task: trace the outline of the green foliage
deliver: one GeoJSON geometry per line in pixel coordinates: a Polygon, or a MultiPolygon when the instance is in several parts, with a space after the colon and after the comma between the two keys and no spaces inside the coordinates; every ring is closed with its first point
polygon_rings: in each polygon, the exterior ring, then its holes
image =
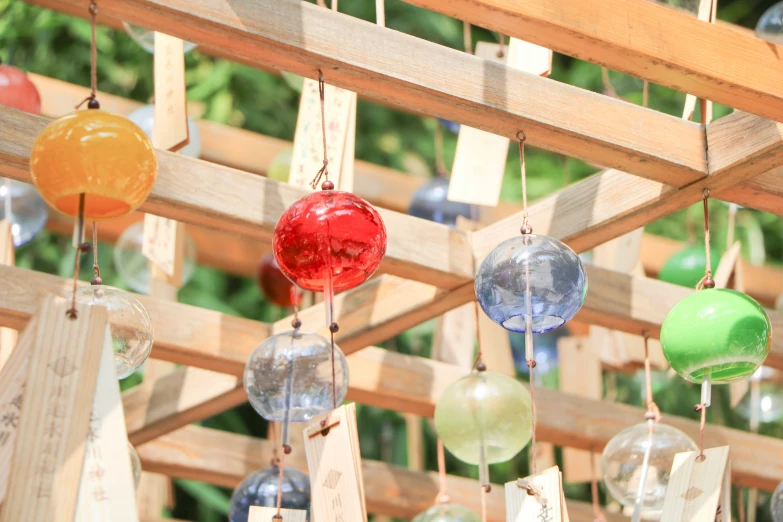
{"type": "MultiPolygon", "coordinates": [[[[206,55],[197,49],[186,56],[188,99],[203,104],[205,118],[288,140],[293,139],[299,97],[279,76],[206,55]]],[[[90,27],[87,22],[28,5],[19,0],[0,0],[0,57],[6,62],[43,75],[85,86],[89,84],[90,27]]],[[[356,155],[361,159],[422,175],[430,175],[435,158],[432,120],[362,100],[358,104],[356,155]]],[[[99,67],[98,82],[100,90],[144,102],[153,95],[152,58],[123,32],[98,28],[99,67]]],[[[181,302],[267,322],[282,318],[286,313],[266,302],[253,281],[228,275],[200,266],[189,284],[179,292],[181,302]]],[[[360,405],[358,411],[362,456],[406,466],[408,455],[405,419],[395,412],[360,405]]],[[[387,25],[392,29],[462,50],[462,22],[400,2],[387,2],[387,25]]],[[[783,258],[783,220],[776,216],[749,210],[739,210],[736,237],[744,243],[743,256],[754,262],[780,263],[783,258]]],[[[596,172],[596,166],[533,148],[527,154],[530,197],[541,197],[596,172]]],[[[228,508],[229,490],[178,479],[176,517],[205,522],[224,521],[228,508]]],[[[21,267],[68,276],[74,267],[70,239],[45,232],[18,252],[17,263],[21,267]]],[[[597,92],[603,91],[600,66],[556,54],[552,79],[597,92]]],[[[680,379],[656,380],[656,400],[665,412],[693,418],[692,406],[698,399],[698,390],[680,379]]],[[[202,422],[207,427],[264,437],[267,425],[247,404],[202,422]]],[[[687,241],[689,221],[697,241],[703,234],[698,205],[649,224],[647,231],[687,241]]],[[[387,349],[428,356],[435,326],[431,320],[387,342],[387,349]]],[[[719,18],[751,26],[772,2],[768,0],[721,0],[719,18]]],[[[656,85],[650,85],[650,108],[679,116],[685,95],[656,85]]],[[[638,376],[607,375],[618,401],[641,405],[641,382],[638,376]]],[[[501,198],[510,201],[521,201],[519,162],[515,147],[510,149],[501,198]]],[[[492,480],[502,482],[527,474],[527,450],[511,461],[491,467],[492,480]]],[[[635,103],[642,102],[642,82],[613,71],[609,76],[620,95],[635,103]]],[[[710,205],[716,247],[723,248],[727,229],[727,206],[714,200],[710,205]]],[[[726,390],[718,388],[713,419],[741,428],[745,423],[730,409],[726,390]]],[[[423,420],[426,468],[437,469],[436,439],[430,424],[423,420]]],[[[342,12],[374,22],[374,2],[341,2],[342,12]]],[[[110,245],[101,245],[100,256],[105,283],[125,287],[112,267],[110,245]]],[[[448,473],[477,477],[476,469],[448,456],[448,473]]],[[[446,132],[444,146],[447,165],[452,163],[457,137],[446,132]]],[[[584,485],[569,485],[567,495],[587,500],[590,490],[584,485]]],[[[473,41],[496,41],[496,36],[480,28],[472,28],[473,41]]],[[[764,434],[783,436],[780,424],[761,427],[764,434]]],[[[91,268],[83,264],[82,278],[89,278],[91,268]]],[[[730,109],[716,106],[716,118],[730,109]]]]}

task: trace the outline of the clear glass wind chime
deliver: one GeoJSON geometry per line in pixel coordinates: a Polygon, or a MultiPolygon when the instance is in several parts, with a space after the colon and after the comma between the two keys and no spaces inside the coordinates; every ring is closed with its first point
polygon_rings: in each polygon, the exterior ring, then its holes
{"type": "MultiPolygon", "coordinates": [[[[293,330],[272,336],[259,345],[248,360],[244,376],[244,385],[250,401],[257,412],[267,420],[282,423],[281,481],[285,453],[292,451],[289,442],[290,422],[307,422],[317,415],[331,411],[342,403],[348,388],[348,368],[346,358],[335,343],[335,334],[340,330],[334,315],[334,292],[350,289],[366,281],[377,269],[385,253],[387,238],[384,224],[378,212],[367,202],[351,193],[336,190],[333,182],[328,179],[327,142],[323,75],[319,72],[319,84],[324,154],[323,164],[312,183],[314,189],[322,179],[321,190],[299,200],[283,213],[276,226],[273,244],[274,258],[281,272],[298,288],[324,293],[327,324],[330,332],[330,339],[300,330],[301,323],[296,312],[292,324],[293,330]]],[[[278,494],[277,508],[283,507],[278,494]]]]}

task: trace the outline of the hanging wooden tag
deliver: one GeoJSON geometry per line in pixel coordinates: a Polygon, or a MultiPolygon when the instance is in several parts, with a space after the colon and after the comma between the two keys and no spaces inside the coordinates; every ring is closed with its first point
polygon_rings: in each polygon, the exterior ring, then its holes
{"type": "Polygon", "coordinates": [[[531,521],[552,522],[569,522],[562,486],[562,477],[557,465],[537,475],[511,482],[505,484],[506,522],[527,522],[531,521]],[[530,495],[527,488],[530,483],[539,493],[539,495],[530,495]]]}
{"type": "Polygon", "coordinates": [[[438,319],[432,346],[431,358],[443,362],[457,366],[469,372],[472,366],[474,357],[476,333],[476,316],[473,302],[469,303],[449,311],[438,319]]]}
{"type": "MultiPolygon", "coordinates": [[[[597,400],[601,400],[603,396],[603,389],[602,370],[600,358],[588,339],[577,337],[566,337],[558,340],[557,344],[560,378],[560,391],[570,394],[597,400]]],[[[593,470],[600,470],[600,456],[589,451],[563,447],[563,469],[564,479],[566,483],[590,482],[593,477],[593,470]]]]}
{"type": "Polygon", "coordinates": [[[142,247],[142,254],[166,275],[170,283],[176,287],[181,286],[184,254],[184,224],[173,220],[150,214],[144,214],[144,233],[142,247]]]}
{"type": "MultiPolygon", "coordinates": [[[[470,127],[462,124],[458,137],[456,152],[449,187],[448,200],[493,207],[498,205],[508,154],[509,142],[507,138],[470,127]]],[[[544,69],[551,70],[551,51],[542,47],[512,39],[511,44],[508,48],[486,42],[478,42],[475,55],[489,61],[494,62],[534,74],[545,74],[544,69]],[[544,67],[548,61],[550,67],[544,67]]]]}
{"type": "MultiPolygon", "coordinates": [[[[13,225],[9,219],[0,221],[0,265],[11,266],[15,266],[15,250],[11,226],[13,225]]],[[[17,334],[16,330],[10,328],[0,327],[0,369],[4,366],[15,346],[17,341],[17,334]]]]}
{"type": "MultiPolygon", "coordinates": [[[[303,85],[295,134],[289,178],[289,184],[309,190],[313,190],[310,184],[316,174],[323,167],[323,137],[319,88],[318,81],[305,78],[303,85]]],[[[327,153],[329,177],[336,187],[342,189],[341,178],[346,158],[346,148],[353,149],[355,140],[355,115],[356,95],[350,91],[325,84],[325,105],[327,153]],[[349,117],[353,112],[354,130],[350,130],[349,117]],[[353,132],[354,136],[353,141],[347,138],[353,132]]],[[[353,153],[349,158],[349,177],[352,178],[353,166],[353,153]]]]}
{"type": "MultiPolygon", "coordinates": [[[[279,519],[272,518],[277,514],[277,507],[265,507],[251,506],[250,509],[248,522],[278,522],[279,519]]],[[[307,511],[303,510],[285,509],[281,509],[282,522],[307,522],[307,511]]]]}
{"type": "Polygon", "coordinates": [[[77,508],[76,522],[139,522],[135,495],[135,489],[130,458],[123,405],[116,376],[111,336],[107,328],[104,342],[89,428],[84,466],[82,473],[77,508]]]}
{"type": "Polygon", "coordinates": [[[64,299],[48,295],[36,313],[37,320],[33,329],[27,328],[21,338],[17,352],[29,351],[29,368],[25,386],[36,393],[25,393],[18,419],[18,429],[10,471],[13,480],[9,482],[0,518],[0,522],[72,522],[75,510],[99,366],[107,325],[107,313],[104,307],[77,306],[78,320],[67,319],[66,312],[71,304],[64,299]]]}
{"type": "Polygon", "coordinates": [[[312,522],[333,522],[337,520],[356,522],[367,521],[363,480],[356,422],[355,404],[346,404],[327,414],[323,426],[320,419],[311,423],[304,429],[305,441],[305,448],[311,482],[311,492],[313,516],[312,522]]]}
{"type": "Polygon", "coordinates": [[[724,446],[704,450],[705,459],[701,463],[697,459],[699,452],[678,453],[675,457],[664,501],[661,520],[685,522],[714,522],[718,520],[730,522],[730,488],[723,487],[730,482],[730,467],[728,462],[729,446],[724,446]]]}

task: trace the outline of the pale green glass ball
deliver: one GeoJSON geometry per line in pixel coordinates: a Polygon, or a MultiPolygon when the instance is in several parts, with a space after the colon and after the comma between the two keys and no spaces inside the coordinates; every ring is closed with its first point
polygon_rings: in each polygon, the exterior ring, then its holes
{"type": "Polygon", "coordinates": [[[508,376],[492,372],[474,372],[452,383],[444,392],[437,404],[434,417],[436,428],[446,448],[459,459],[470,464],[480,464],[482,441],[486,452],[486,461],[490,464],[509,460],[525,447],[531,438],[531,400],[529,392],[520,382],[508,376]]]}
{"type": "Polygon", "coordinates": [[[468,508],[459,505],[451,504],[438,504],[431,507],[425,511],[417,515],[412,522],[481,522],[480,517],[468,508]]]}

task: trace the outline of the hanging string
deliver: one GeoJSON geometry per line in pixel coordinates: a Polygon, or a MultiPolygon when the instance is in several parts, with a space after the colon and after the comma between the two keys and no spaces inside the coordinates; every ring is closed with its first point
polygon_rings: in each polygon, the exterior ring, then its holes
{"type": "Polygon", "coordinates": [[[699,451],[699,455],[696,460],[700,462],[705,459],[704,450],[704,436],[706,421],[706,413],[707,405],[703,402],[694,407],[694,411],[700,412],[700,432],[699,451]]]}
{"type": "Polygon", "coordinates": [[[91,24],[91,94],[79,103],[76,107],[77,110],[86,102],[88,102],[88,108],[92,109],[96,109],[100,108],[97,98],[97,43],[96,34],[98,9],[97,0],[90,0],[89,9],[91,24]]]}
{"type": "Polygon", "coordinates": [[[653,399],[651,372],[651,367],[649,353],[649,336],[645,331],[644,336],[644,352],[645,358],[644,362],[645,374],[645,390],[647,409],[645,416],[648,427],[648,442],[646,446],[636,495],[632,517],[632,522],[638,522],[641,520],[642,508],[650,462],[653,438],[656,425],[660,419],[660,411],[653,399]]]}
{"type": "Polygon", "coordinates": [[[93,257],[93,269],[94,273],[91,281],[91,285],[103,285],[102,279],[100,275],[100,271],[98,257],[98,244],[97,223],[93,221],[92,243],[93,257]]]}
{"type": "Polygon", "coordinates": [[[294,329],[297,330],[301,327],[302,323],[299,317],[299,311],[301,302],[302,294],[298,287],[296,285],[292,285],[290,291],[290,292],[294,315],[291,324],[294,329]]]}
{"type": "Polygon", "coordinates": [[[648,107],[649,97],[649,81],[645,80],[644,79],[643,86],[643,94],[642,103],[643,107],[647,108],[648,107]]]}
{"type": "Polygon", "coordinates": [[[649,342],[650,336],[645,331],[644,336],[644,354],[645,382],[646,398],[647,412],[645,416],[645,420],[654,420],[656,423],[660,421],[661,415],[660,410],[655,402],[653,397],[651,371],[651,364],[649,354],[649,342]]]}
{"type": "Polygon", "coordinates": [[[79,203],[77,219],[74,232],[74,242],[76,249],[74,259],[74,266],[71,305],[66,312],[67,317],[71,319],[77,319],[78,315],[76,308],[76,295],[80,264],[80,254],[88,252],[90,248],[90,244],[83,241],[84,223],[85,193],[81,193],[79,199],[79,203]]]}
{"type": "Polygon", "coordinates": [[[597,477],[595,466],[595,454],[591,451],[590,455],[591,477],[591,490],[592,504],[594,515],[594,522],[607,522],[601,510],[597,477]]]}
{"type": "Polygon", "coordinates": [[[602,73],[602,80],[605,94],[611,97],[621,99],[621,98],[615,89],[611,81],[609,74],[609,70],[605,67],[601,67],[602,73]]]}
{"type": "Polygon", "coordinates": [[[450,501],[447,488],[447,480],[444,445],[439,436],[437,442],[437,455],[438,461],[439,483],[439,491],[435,502],[439,504],[448,504],[450,501]]]}
{"type": "Polygon", "coordinates": [[[505,55],[505,36],[501,33],[497,33],[497,37],[499,44],[499,49],[497,55],[498,58],[503,58],[505,55]]]}
{"type": "Polygon", "coordinates": [[[311,187],[315,189],[323,176],[324,182],[322,187],[325,191],[335,187],[333,183],[328,180],[328,156],[325,111],[325,86],[323,74],[321,70],[319,70],[319,91],[322,126],[323,150],[323,166],[317,173],[314,179],[311,183],[311,187]]]}
{"type": "Polygon", "coordinates": [[[705,243],[705,253],[706,259],[705,276],[698,282],[696,289],[701,290],[705,288],[715,288],[715,283],[712,278],[711,259],[710,237],[709,218],[709,211],[708,202],[710,195],[710,189],[704,189],[703,194],[704,223],[705,233],[704,239],[705,243]]]}
{"type": "Polygon", "coordinates": [[[521,229],[522,234],[528,234],[532,233],[532,228],[529,223],[528,218],[527,193],[526,178],[525,147],[526,134],[521,129],[517,134],[519,146],[520,165],[523,203],[523,212],[522,217],[523,223],[521,229]]]}
{"type": "Polygon", "coordinates": [[[333,409],[337,408],[336,381],[335,353],[335,344],[334,335],[339,329],[337,323],[332,323],[329,328],[330,329],[331,351],[331,359],[332,381],[332,387],[333,409]]]}
{"type": "Polygon", "coordinates": [[[471,25],[467,22],[463,22],[463,32],[464,48],[465,52],[469,54],[473,54],[472,47],[472,38],[471,25]]]}
{"type": "Polygon", "coordinates": [[[491,485],[481,485],[481,512],[482,522],[487,522],[487,494],[491,489],[491,485]]]}
{"type": "Polygon", "coordinates": [[[448,176],[448,171],[445,162],[443,140],[442,126],[440,122],[436,122],[436,125],[434,137],[435,151],[436,171],[436,175],[441,176],[448,176]]]}

